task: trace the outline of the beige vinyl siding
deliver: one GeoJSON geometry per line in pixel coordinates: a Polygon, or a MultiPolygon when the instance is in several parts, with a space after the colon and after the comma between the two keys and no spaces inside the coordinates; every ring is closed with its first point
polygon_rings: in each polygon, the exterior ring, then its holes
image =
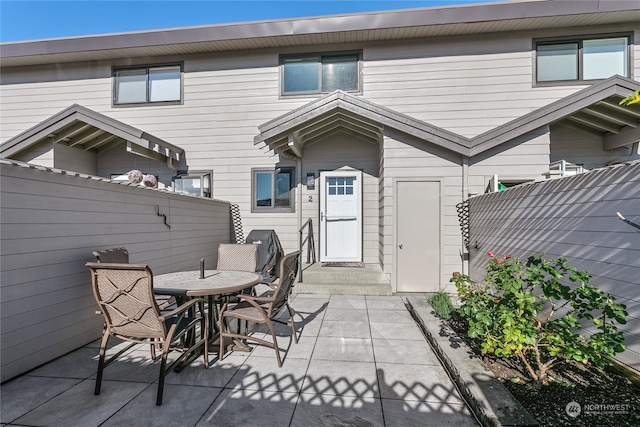
{"type": "MultiPolygon", "coordinates": [[[[396,291],[395,272],[393,268],[396,243],[393,236],[395,228],[395,207],[394,182],[400,179],[420,179],[442,182],[441,207],[442,242],[440,242],[441,254],[441,272],[440,285],[443,290],[447,287],[449,277],[453,271],[460,271],[462,264],[460,253],[462,240],[457,220],[456,204],[462,201],[462,179],[461,156],[405,135],[388,131],[384,139],[384,161],[383,166],[384,182],[381,193],[381,231],[384,241],[382,257],[385,273],[391,274],[393,291],[396,291]]],[[[433,244],[432,241],[424,244],[433,244]]]]}
{"type": "Polygon", "coordinates": [[[470,237],[472,242],[477,242],[479,250],[471,250],[470,270],[472,277],[478,281],[484,276],[487,259],[486,252],[492,251],[499,256],[508,254],[525,259],[530,255],[544,253],[549,257],[563,256],[568,259],[569,264],[581,270],[586,270],[592,277],[591,283],[616,297],[618,301],[626,305],[629,312],[628,323],[620,327],[626,334],[627,351],[617,358],[640,370],[640,285],[637,279],[640,275],[640,240],[638,230],[617,219],[616,212],[620,212],[637,223],[640,210],[640,161],[629,164],[610,167],[579,175],[529,184],[501,192],[470,198],[470,237]]]}
{"type": "Polygon", "coordinates": [[[473,157],[469,163],[469,193],[480,194],[485,192],[492,177],[497,174],[499,180],[512,181],[526,181],[543,179],[543,175],[549,170],[549,131],[547,126],[519,137],[512,141],[473,157]]]}
{"type": "Polygon", "coordinates": [[[621,147],[611,150],[603,150],[603,138],[599,136],[565,127],[561,125],[551,125],[551,151],[550,158],[551,162],[563,160],[576,164],[581,165],[588,169],[598,168],[606,166],[609,162],[622,159],[631,155],[631,146],[621,147]]]}
{"type": "Polygon", "coordinates": [[[370,100],[429,123],[468,137],[473,137],[578,90],[581,87],[532,88],[532,68],[531,35],[519,34],[508,38],[503,35],[453,38],[391,44],[365,50],[364,63],[364,96],[370,100]]]}
{"type": "Polygon", "coordinates": [[[215,55],[201,55],[185,62],[184,91],[184,105],[174,107],[176,112],[167,111],[152,115],[147,108],[129,114],[130,119],[140,120],[136,126],[145,129],[152,125],[155,134],[185,149],[187,163],[191,170],[213,170],[213,196],[240,205],[243,229],[245,236],[253,229],[275,229],[286,252],[298,249],[298,195],[296,190],[295,213],[251,213],[251,168],[296,167],[295,162],[285,159],[281,161],[269,151],[253,144],[253,138],[258,132],[259,125],[304,103],[278,105],[279,87],[278,58],[276,53],[253,53],[249,54],[215,55]],[[172,121],[172,116],[179,115],[181,122],[172,121]]]}
{"type": "Polygon", "coordinates": [[[36,71],[20,69],[14,70],[2,69],[0,113],[4,125],[0,128],[0,139],[4,141],[37,124],[75,103],[110,116],[111,94],[110,64],[104,63],[98,67],[104,71],[105,77],[98,77],[92,72],[93,66],[78,64],[61,64],[57,67],[42,67],[36,71]],[[27,76],[21,76],[26,71],[27,76]]]}
{"type": "MultiPolygon", "coordinates": [[[[285,52],[264,50],[255,52],[202,54],[179,58],[165,57],[147,62],[184,62],[184,106],[149,106],[130,108],[111,108],[111,65],[133,65],[129,62],[97,62],[90,65],[68,64],[22,70],[17,73],[3,70],[2,115],[5,122],[0,139],[4,140],[16,134],[29,123],[34,124],[75,102],[129,123],[180,145],[190,142],[201,145],[206,134],[209,138],[208,144],[227,137],[255,136],[257,125],[308,102],[313,97],[279,98],[278,54],[285,52]],[[21,76],[24,72],[26,80],[40,83],[23,83],[21,76]]],[[[367,99],[466,136],[476,135],[578,90],[584,86],[533,88],[531,39],[549,34],[544,32],[522,33],[511,34],[482,35],[370,44],[364,45],[326,46],[326,50],[363,48],[363,94],[367,99]]],[[[603,27],[598,29],[570,30],[578,33],[620,31],[626,28],[603,27]]],[[[635,65],[640,63],[637,53],[634,57],[635,65]]],[[[286,53],[300,52],[287,49],[286,53]]]]}
{"type": "Polygon", "coordinates": [[[637,79],[640,74],[640,50],[637,42],[639,33],[636,28],[628,26],[602,26],[582,29],[561,29],[544,31],[465,36],[376,44],[364,49],[363,76],[363,94],[367,99],[429,123],[468,137],[473,137],[586,87],[582,85],[543,87],[533,87],[533,67],[532,39],[553,36],[595,34],[636,30],[633,78],[637,79]]]}
{"type": "Polygon", "coordinates": [[[129,250],[131,263],[148,263],[155,274],[199,268],[199,259],[205,258],[208,266],[215,267],[218,243],[230,241],[230,215],[228,203],[180,195],[169,192],[120,184],[89,176],[78,176],[74,173],[57,172],[1,162],[1,201],[0,260],[2,267],[0,279],[0,308],[2,327],[0,338],[2,382],[98,338],[102,329],[102,317],[95,314],[96,306],[91,290],[89,273],[84,264],[93,259],[90,251],[110,247],[125,246],[129,250]],[[171,228],[165,226],[162,218],[156,215],[156,205],[166,216],[171,228]]]}
{"type": "MultiPolygon", "coordinates": [[[[110,65],[106,63],[98,64],[59,64],[55,66],[29,67],[18,69],[3,69],[0,88],[0,115],[2,122],[0,129],[0,142],[9,139],[49,118],[75,103],[110,116],[111,92],[110,65]]],[[[41,164],[36,158],[28,159],[21,152],[17,160],[34,162],[41,164]]],[[[53,166],[53,162],[45,166],[53,166]]]]}
{"type": "Polygon", "coordinates": [[[98,175],[98,167],[97,154],[95,153],[69,147],[65,145],[56,143],[57,144],[53,144],[54,150],[54,167],[60,169],[68,170],[86,174],[98,175]]]}
{"type": "Polygon", "coordinates": [[[48,167],[54,167],[54,151],[52,142],[46,142],[48,143],[43,143],[32,146],[16,155],[14,159],[18,161],[29,162],[48,167]]]}

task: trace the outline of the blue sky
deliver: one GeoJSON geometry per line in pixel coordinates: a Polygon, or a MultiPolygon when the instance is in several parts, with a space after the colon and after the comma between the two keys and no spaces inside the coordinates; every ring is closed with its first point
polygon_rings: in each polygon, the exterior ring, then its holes
{"type": "Polygon", "coordinates": [[[183,1],[167,0],[76,0],[72,1],[56,0],[0,0],[0,41],[4,42],[134,31],[248,21],[302,17],[373,11],[478,3],[488,0],[456,0],[388,1],[366,0],[349,1],[333,0],[262,1],[244,0],[227,1],[217,0],[187,0],[183,1]]]}

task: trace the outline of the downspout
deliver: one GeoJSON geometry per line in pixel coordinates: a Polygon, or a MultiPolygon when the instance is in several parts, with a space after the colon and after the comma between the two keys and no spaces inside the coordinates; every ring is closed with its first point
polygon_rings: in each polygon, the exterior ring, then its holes
{"type": "MultiPolygon", "coordinates": [[[[468,182],[469,170],[469,157],[465,155],[462,155],[462,202],[469,198],[469,186],[468,182]]],[[[463,252],[461,253],[462,263],[462,274],[468,274],[469,270],[469,249],[466,248],[464,244],[464,236],[463,239],[463,252]]]]}
{"type": "Polygon", "coordinates": [[[297,229],[298,234],[303,223],[302,220],[302,202],[303,198],[302,191],[303,187],[302,176],[302,144],[300,141],[298,132],[292,132],[287,137],[287,144],[292,154],[288,157],[295,157],[296,163],[296,177],[298,192],[297,190],[298,202],[297,229]]]}
{"type": "MultiPolygon", "coordinates": [[[[296,162],[296,177],[298,189],[298,213],[297,217],[298,222],[296,231],[299,231],[303,224],[302,219],[302,208],[303,202],[302,204],[303,197],[302,192],[303,188],[302,179],[302,169],[301,171],[302,166],[301,157],[297,157],[296,162]]],[[[300,249],[302,248],[297,248],[300,249]]]]}

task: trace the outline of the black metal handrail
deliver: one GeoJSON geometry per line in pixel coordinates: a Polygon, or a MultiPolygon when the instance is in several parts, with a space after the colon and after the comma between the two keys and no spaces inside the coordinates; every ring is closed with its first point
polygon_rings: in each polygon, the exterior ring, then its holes
{"type": "MultiPolygon", "coordinates": [[[[312,259],[314,264],[316,261],[315,247],[313,231],[312,218],[309,218],[303,225],[299,230],[299,248],[302,252],[303,247],[306,242],[307,246],[307,264],[311,263],[312,259]],[[306,227],[306,236],[303,240],[303,234],[306,227]]],[[[303,273],[302,262],[299,262],[298,271],[298,282],[303,282],[303,273]]]]}

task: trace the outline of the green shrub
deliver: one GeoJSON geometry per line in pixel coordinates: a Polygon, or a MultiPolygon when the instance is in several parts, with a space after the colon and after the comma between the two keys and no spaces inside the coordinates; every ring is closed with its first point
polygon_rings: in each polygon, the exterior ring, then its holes
{"type": "Polygon", "coordinates": [[[444,319],[448,319],[452,318],[454,311],[450,296],[446,292],[440,291],[430,296],[427,300],[430,305],[431,305],[438,316],[444,319]]]}
{"type": "Polygon", "coordinates": [[[489,252],[490,258],[484,283],[480,286],[472,281],[468,276],[455,273],[450,281],[456,285],[462,304],[458,313],[468,321],[468,336],[481,339],[481,351],[500,357],[517,357],[535,381],[544,383],[548,381],[548,370],[558,363],[568,360],[575,360],[585,364],[592,363],[601,368],[610,363],[608,358],[624,350],[624,337],[615,324],[626,324],[626,306],[616,302],[615,298],[589,284],[590,277],[586,271],[579,271],[568,265],[565,258],[544,260],[541,256],[530,256],[524,266],[521,261],[508,256],[499,259],[489,252]],[[593,327],[597,332],[589,333],[584,327],[593,327]],[[573,282],[574,286],[568,286],[566,281],[573,282]]]}

